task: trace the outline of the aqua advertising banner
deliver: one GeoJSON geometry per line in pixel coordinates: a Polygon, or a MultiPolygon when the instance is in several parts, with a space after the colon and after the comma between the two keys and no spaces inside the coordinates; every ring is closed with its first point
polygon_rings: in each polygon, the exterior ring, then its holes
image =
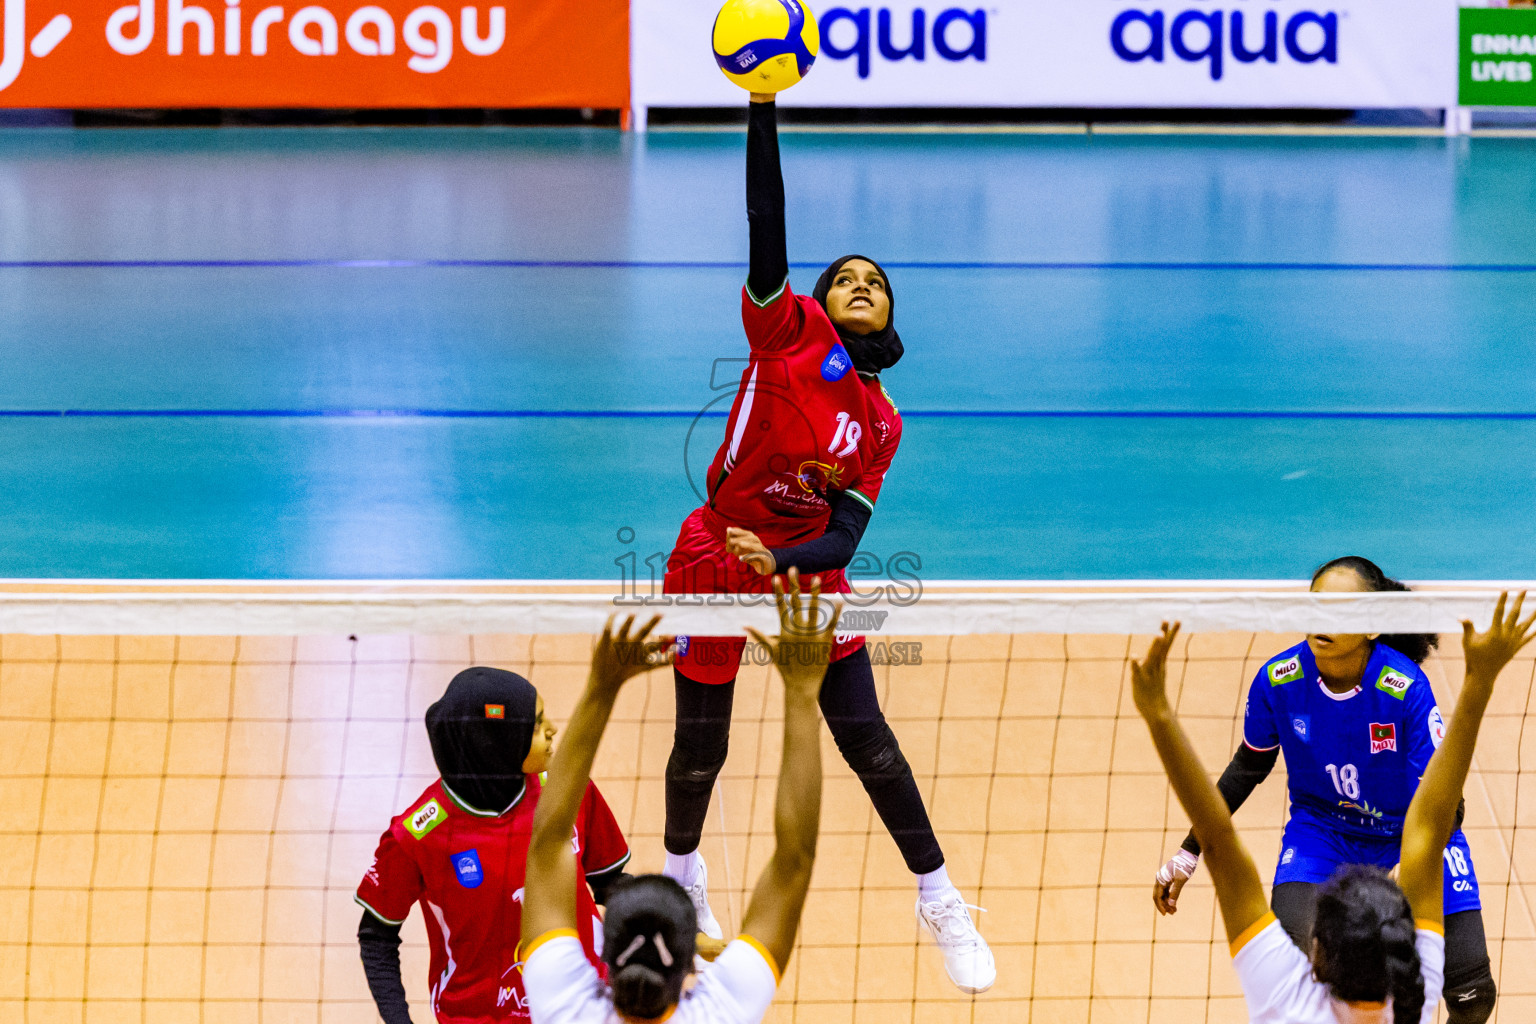
{"type": "MultiPolygon", "coordinates": [[[[805,81],[782,94],[785,105],[832,107],[924,106],[1007,107],[1444,107],[1456,103],[1456,0],[992,0],[987,4],[889,0],[885,3],[810,5],[820,27],[821,49],[805,81]]],[[[710,34],[720,0],[633,0],[633,90],[636,106],[720,106],[744,102],[741,92],[715,65],[710,34]]]]}

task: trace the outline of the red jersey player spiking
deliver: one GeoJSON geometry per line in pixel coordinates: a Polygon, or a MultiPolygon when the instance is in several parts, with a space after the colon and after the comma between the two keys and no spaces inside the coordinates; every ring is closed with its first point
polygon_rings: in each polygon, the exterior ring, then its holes
{"type": "MultiPolygon", "coordinates": [[[[707,480],[708,502],[685,519],[669,561],[663,587],[665,594],[765,593],[774,573],[797,567],[802,578],[819,573],[824,594],[850,590],[844,574],[870,519],[902,435],[902,422],[878,375],[902,357],[889,278],[877,262],[856,254],[836,260],[821,276],[811,297],[797,296],[789,284],[774,97],[753,95],[748,124],[747,189],[751,260],[741,311],[751,354],[707,480]]],[[[993,957],[952,880],[911,771],[880,708],[864,637],[839,634],[820,696],[822,713],[844,758],[858,776],[918,883],[917,918],[941,946],[950,979],[965,992],[985,992],[997,977],[993,957]]],[[[723,934],[708,905],[706,868],[698,851],[713,784],[726,758],[734,685],[744,646],[743,638],[679,636],[674,671],[677,719],[666,777],[666,872],[685,887],[698,913],[700,930],[718,939],[723,934]]]]}
{"type": "MultiPolygon", "coordinates": [[[[440,1024],[488,1024],[529,1019],[519,946],[524,873],[535,808],[555,729],[544,717],[542,700],[525,678],[501,669],[474,667],[457,674],[426,716],[430,744],[441,776],[390,823],[354,898],[364,909],[358,935],[367,981],[384,1024],[410,1024],[399,961],[400,928],[414,905],[420,904],[430,944],[430,1007],[440,1024]]],[[[621,877],[631,851],[597,786],[588,784],[571,840],[585,879],[576,882],[580,940],[589,960],[601,970],[601,923],[595,906],[621,877]]]]}

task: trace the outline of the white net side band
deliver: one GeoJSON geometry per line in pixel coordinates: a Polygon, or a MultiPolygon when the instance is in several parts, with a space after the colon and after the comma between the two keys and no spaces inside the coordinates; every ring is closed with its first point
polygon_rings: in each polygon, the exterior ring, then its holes
{"type": "MultiPolygon", "coordinates": [[[[192,593],[188,592],[0,593],[0,633],[45,635],[365,635],[482,633],[549,634],[596,633],[610,616],[662,614],[665,632],[697,635],[734,635],[749,626],[771,633],[777,622],[769,595],[719,595],[626,600],[595,593],[376,593],[347,592],[192,593]]],[[[847,630],[905,636],[996,634],[1144,634],[1154,632],[1162,621],[1180,621],[1187,631],[1408,633],[1457,631],[1465,618],[1486,625],[1498,593],[1491,588],[1404,593],[1314,594],[1308,592],[924,593],[919,596],[843,595],[847,630]]]]}

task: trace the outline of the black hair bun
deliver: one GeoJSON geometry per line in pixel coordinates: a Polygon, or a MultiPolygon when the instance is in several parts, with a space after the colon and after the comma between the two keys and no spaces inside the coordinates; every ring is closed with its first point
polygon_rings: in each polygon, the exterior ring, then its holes
{"type": "Polygon", "coordinates": [[[659,1017],[668,1009],[672,1002],[667,981],[662,975],[642,964],[632,963],[621,969],[612,977],[611,984],[615,1009],[628,1016],[647,1019],[659,1017]]]}
{"type": "Polygon", "coordinates": [[[615,1008],[630,1017],[656,1018],[681,999],[682,988],[693,966],[697,925],[696,914],[688,896],[675,880],[659,874],[634,876],[615,884],[609,892],[603,923],[603,961],[608,965],[615,1008]]]}

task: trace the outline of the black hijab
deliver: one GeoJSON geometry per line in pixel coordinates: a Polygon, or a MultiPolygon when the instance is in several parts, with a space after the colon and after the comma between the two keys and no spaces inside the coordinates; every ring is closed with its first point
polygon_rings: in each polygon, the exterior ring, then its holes
{"type": "Polygon", "coordinates": [[[471,667],[454,676],[442,697],[428,708],[425,718],[432,754],[444,782],[454,795],[476,810],[503,813],[521,797],[525,782],[522,765],[531,747],[536,717],[537,691],[525,678],[509,671],[487,667],[471,667]]]}
{"type": "Polygon", "coordinates": [[[863,260],[873,265],[885,281],[890,306],[887,323],[882,330],[864,336],[846,330],[834,322],[834,326],[856,369],[863,374],[877,374],[897,363],[904,353],[902,342],[894,327],[894,295],[889,276],[877,262],[866,256],[851,254],[834,261],[820,276],[812,294],[825,311],[829,292],[837,273],[851,260],[863,260]]]}

